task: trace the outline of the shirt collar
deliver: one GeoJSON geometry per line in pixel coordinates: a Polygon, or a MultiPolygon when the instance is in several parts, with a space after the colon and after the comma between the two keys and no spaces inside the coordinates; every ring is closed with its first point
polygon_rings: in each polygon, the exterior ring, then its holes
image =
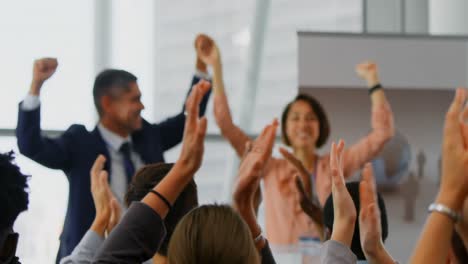
{"type": "Polygon", "coordinates": [[[113,150],[118,151],[123,143],[128,142],[132,143],[131,142],[131,138],[132,137],[128,136],[125,138],[122,137],[106,128],[100,122],[97,127],[107,145],[109,145],[113,150]]]}

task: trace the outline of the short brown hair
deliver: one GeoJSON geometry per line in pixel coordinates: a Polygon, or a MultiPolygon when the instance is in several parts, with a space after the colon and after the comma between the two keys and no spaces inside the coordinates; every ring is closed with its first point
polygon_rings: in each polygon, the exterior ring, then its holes
{"type": "Polygon", "coordinates": [[[288,104],[283,111],[281,119],[281,129],[283,142],[290,147],[290,141],[286,133],[286,121],[291,107],[295,102],[299,101],[303,101],[307,103],[312,109],[316,115],[319,122],[319,136],[316,143],[316,147],[319,148],[323,146],[326,142],[329,136],[330,130],[330,125],[326,113],[324,109],[317,99],[311,96],[304,94],[300,94],[295,97],[295,99],[288,104]]]}
{"type": "Polygon", "coordinates": [[[207,264],[212,263],[235,264],[239,263],[258,264],[261,262],[248,226],[242,219],[232,208],[226,205],[214,205],[205,205],[191,211],[180,221],[174,232],[169,246],[168,257],[168,263],[175,264],[207,264]]]}
{"type": "MultiPolygon", "coordinates": [[[[141,201],[147,193],[162,180],[173,167],[173,163],[157,163],[153,164],[147,165],[140,169],[133,177],[125,196],[125,202],[127,207],[134,201],[141,201]]],[[[192,179],[183,190],[174,203],[172,208],[164,219],[167,234],[162,243],[158,251],[159,254],[163,256],[167,256],[168,247],[172,234],[178,223],[184,215],[194,208],[198,206],[198,198],[196,185],[193,179],[192,179]]]]}

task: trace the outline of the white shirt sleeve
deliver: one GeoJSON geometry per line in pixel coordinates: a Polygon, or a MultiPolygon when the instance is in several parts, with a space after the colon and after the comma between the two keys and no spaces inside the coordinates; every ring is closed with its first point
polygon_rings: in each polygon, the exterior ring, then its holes
{"type": "Polygon", "coordinates": [[[194,75],[202,79],[204,79],[210,81],[211,79],[211,75],[208,73],[203,72],[197,69],[196,68],[194,75]]]}
{"type": "Polygon", "coordinates": [[[40,101],[39,97],[40,96],[32,95],[28,93],[24,99],[21,105],[21,110],[26,111],[31,111],[37,109],[40,105],[40,101]]]}

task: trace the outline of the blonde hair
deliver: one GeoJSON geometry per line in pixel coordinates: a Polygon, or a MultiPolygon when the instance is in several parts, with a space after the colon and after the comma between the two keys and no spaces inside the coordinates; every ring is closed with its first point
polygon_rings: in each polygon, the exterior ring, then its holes
{"type": "Polygon", "coordinates": [[[237,213],[230,207],[226,205],[202,205],[201,206],[193,210],[182,218],[173,233],[169,244],[168,255],[168,263],[173,264],[208,264],[212,263],[235,264],[239,263],[260,264],[260,258],[249,229],[247,225],[237,213]]]}

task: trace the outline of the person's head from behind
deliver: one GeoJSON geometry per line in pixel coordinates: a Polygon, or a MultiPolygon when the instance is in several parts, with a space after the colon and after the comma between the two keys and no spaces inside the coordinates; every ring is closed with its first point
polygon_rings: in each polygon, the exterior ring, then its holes
{"type": "Polygon", "coordinates": [[[203,205],[191,211],[180,221],[173,234],[169,245],[168,258],[170,264],[205,264],[214,263],[235,264],[239,263],[254,264],[260,263],[259,255],[257,251],[249,229],[247,225],[237,213],[230,207],[226,205],[203,205]]]}
{"type": "MultiPolygon", "coordinates": [[[[361,244],[359,229],[359,222],[360,221],[356,220],[355,225],[354,231],[350,230],[350,232],[354,232],[353,234],[351,245],[351,250],[356,256],[360,260],[366,260],[364,253],[362,249],[361,244]]],[[[388,222],[384,200],[378,192],[377,197],[378,205],[380,212],[381,222],[382,240],[384,243],[388,235],[388,222]]],[[[332,230],[334,218],[333,198],[331,194],[326,201],[324,207],[323,211],[325,227],[331,232],[332,230]]],[[[359,186],[359,182],[351,182],[346,184],[346,187],[353,201],[355,206],[358,213],[357,219],[359,219],[360,205],[359,186]]]]}
{"type": "Polygon", "coordinates": [[[10,153],[0,154],[0,263],[9,263],[11,259],[15,256],[18,234],[13,232],[13,226],[19,214],[24,211],[27,210],[29,201],[28,186],[27,182],[28,176],[22,174],[18,166],[13,163],[13,154],[11,151],[10,153]]]}
{"type": "Polygon", "coordinates": [[[136,77],[132,74],[124,70],[108,69],[99,73],[95,80],[93,90],[94,104],[102,121],[104,119],[108,122],[121,131],[126,131],[126,133],[131,133],[142,128],[142,119],[140,114],[144,107],[141,101],[141,93],[138,86],[136,77]]]}
{"type": "Polygon", "coordinates": [[[298,94],[294,100],[287,105],[283,111],[281,119],[281,129],[283,142],[294,149],[300,149],[307,148],[312,149],[319,148],[325,144],[328,138],[330,131],[329,122],[325,111],[317,99],[311,96],[304,94],[298,94]]]}
{"type": "MultiPolygon", "coordinates": [[[[139,170],[132,179],[125,197],[125,202],[128,207],[133,201],[141,201],[148,193],[152,189],[163,179],[172,168],[174,164],[160,163],[147,165],[139,170]]],[[[164,220],[167,234],[161,245],[157,257],[160,259],[168,256],[167,254],[169,242],[176,226],[182,217],[194,208],[198,206],[198,201],[197,188],[193,178],[190,183],[185,188],[181,194],[179,195],[172,208],[169,212],[164,220]]]]}

